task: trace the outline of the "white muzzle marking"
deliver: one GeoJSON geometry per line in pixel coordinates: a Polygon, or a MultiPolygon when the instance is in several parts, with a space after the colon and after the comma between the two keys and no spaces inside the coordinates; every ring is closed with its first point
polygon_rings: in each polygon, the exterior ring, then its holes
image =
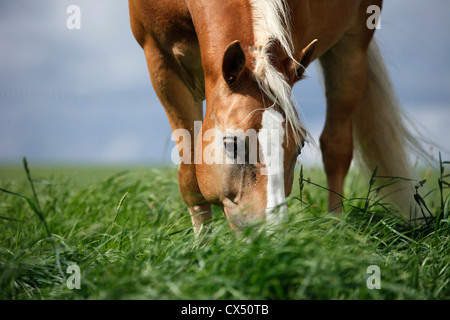
{"type": "Polygon", "coordinates": [[[263,114],[261,125],[262,127],[258,134],[258,138],[260,143],[263,159],[266,167],[261,169],[263,174],[267,176],[267,188],[266,221],[269,225],[278,223],[284,221],[287,217],[288,210],[286,203],[284,181],[284,151],[283,147],[284,135],[284,129],[283,124],[285,120],[281,114],[272,108],[268,108],[263,114]]]}

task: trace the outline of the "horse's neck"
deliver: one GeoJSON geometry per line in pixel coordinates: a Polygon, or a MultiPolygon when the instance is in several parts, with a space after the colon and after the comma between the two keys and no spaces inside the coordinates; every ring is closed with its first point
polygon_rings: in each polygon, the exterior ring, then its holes
{"type": "MultiPolygon", "coordinates": [[[[249,47],[254,45],[252,13],[249,1],[229,0],[186,0],[196,31],[201,51],[203,68],[207,79],[213,82],[217,80],[221,75],[222,59],[227,45],[236,40],[239,40],[245,52],[249,55],[249,47]]],[[[251,57],[247,56],[247,62],[251,68],[251,57]]]]}

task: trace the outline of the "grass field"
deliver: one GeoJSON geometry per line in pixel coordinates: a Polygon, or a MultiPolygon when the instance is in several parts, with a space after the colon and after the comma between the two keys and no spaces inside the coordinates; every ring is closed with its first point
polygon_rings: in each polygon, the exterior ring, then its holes
{"type": "Polygon", "coordinates": [[[24,168],[3,167],[0,171],[0,299],[450,299],[449,193],[446,172],[425,173],[428,182],[419,191],[428,209],[441,217],[426,228],[411,230],[389,214],[390,207],[377,200],[376,188],[353,171],[347,180],[343,216],[326,214],[326,192],[323,172],[318,169],[305,169],[300,180],[295,178],[293,192],[289,199],[290,221],[271,234],[251,228],[243,232],[253,240],[247,242],[234,235],[216,207],[211,231],[202,242],[195,241],[189,215],[178,191],[176,168],[101,169],[35,168],[30,164],[30,180],[24,168]],[[79,266],[81,289],[69,289],[67,283],[71,276],[66,270],[73,265],[79,266]],[[367,268],[372,265],[379,266],[380,289],[369,289],[367,283],[372,274],[367,268]]]}

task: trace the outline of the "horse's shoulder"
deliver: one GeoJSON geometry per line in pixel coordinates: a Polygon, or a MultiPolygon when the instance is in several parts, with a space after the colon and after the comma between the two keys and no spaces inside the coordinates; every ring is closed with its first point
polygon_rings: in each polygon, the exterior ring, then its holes
{"type": "Polygon", "coordinates": [[[190,14],[184,1],[180,0],[162,0],[156,1],[134,0],[130,0],[130,17],[131,21],[141,32],[144,37],[149,34],[156,38],[160,42],[166,44],[177,42],[182,38],[186,38],[192,35],[195,31],[190,14]]]}

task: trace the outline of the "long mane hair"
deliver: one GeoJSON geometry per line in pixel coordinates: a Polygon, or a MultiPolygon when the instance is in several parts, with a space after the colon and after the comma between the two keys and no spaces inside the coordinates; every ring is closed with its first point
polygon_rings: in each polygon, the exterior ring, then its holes
{"type": "Polygon", "coordinates": [[[291,60],[295,61],[293,54],[294,49],[290,29],[290,9],[284,0],[249,0],[252,8],[256,56],[254,70],[254,77],[261,91],[265,94],[272,104],[280,107],[285,114],[286,120],[286,129],[289,128],[293,129],[295,141],[298,144],[302,138],[306,139],[308,136],[307,130],[297,115],[295,108],[295,104],[292,99],[292,89],[285,76],[276,69],[271,60],[273,47],[279,44],[291,60]]]}

